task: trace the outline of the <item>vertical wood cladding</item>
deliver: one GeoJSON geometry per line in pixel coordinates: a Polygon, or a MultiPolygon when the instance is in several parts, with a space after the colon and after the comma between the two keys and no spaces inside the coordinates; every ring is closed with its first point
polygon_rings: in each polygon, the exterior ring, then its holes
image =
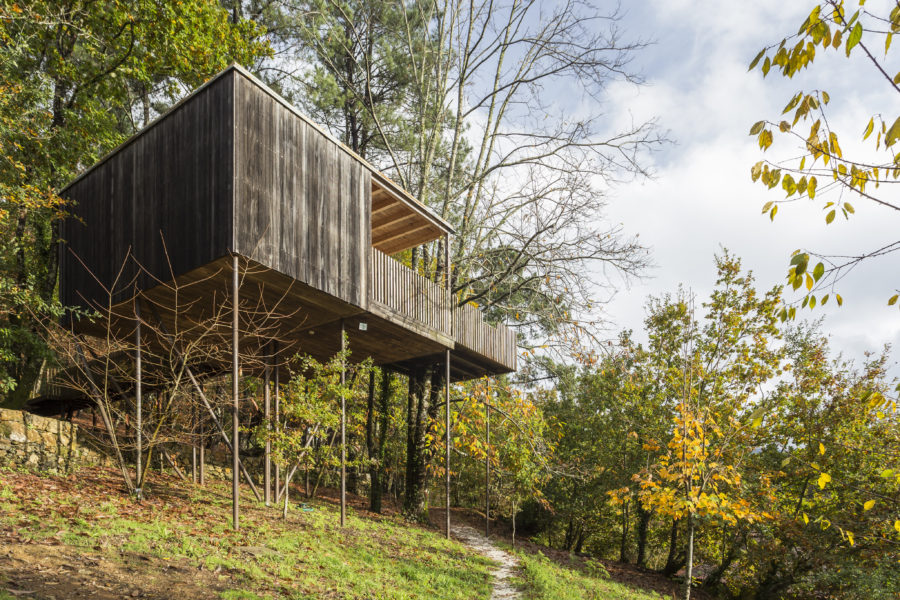
{"type": "MultiPolygon", "coordinates": [[[[238,70],[231,69],[126,144],[63,192],[73,201],[72,218],[64,222],[60,286],[62,300],[68,305],[105,304],[108,299],[103,287],[111,287],[130,250],[151,275],[137,281],[143,290],[209,263],[232,250],[363,309],[368,305],[368,254],[371,243],[370,213],[371,175],[365,166],[238,70]]],[[[119,287],[130,280],[135,270],[129,266],[119,278],[119,287]]]]}
{"type": "Polygon", "coordinates": [[[236,251],[291,277],[357,306],[366,308],[368,300],[368,257],[371,233],[369,208],[371,191],[371,174],[362,164],[268,93],[242,74],[235,73],[235,186],[234,225],[236,251]]]}
{"type": "Polygon", "coordinates": [[[233,158],[233,76],[229,74],[219,78],[134,138],[66,189],[61,195],[75,202],[70,208],[73,217],[62,224],[60,298],[68,306],[108,302],[108,296],[102,287],[110,288],[124,263],[128,266],[119,278],[119,298],[128,296],[121,287],[132,278],[135,270],[126,259],[130,251],[151,275],[141,277],[137,282],[144,290],[229,253],[232,237],[233,158]]]}

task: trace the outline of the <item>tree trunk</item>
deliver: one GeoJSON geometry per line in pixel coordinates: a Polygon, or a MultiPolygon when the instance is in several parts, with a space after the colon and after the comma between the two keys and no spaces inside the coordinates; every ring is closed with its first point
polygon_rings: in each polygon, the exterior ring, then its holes
{"type": "Polygon", "coordinates": [[[389,408],[393,375],[389,369],[382,369],[382,377],[380,395],[378,429],[374,442],[374,451],[370,458],[374,459],[370,472],[371,477],[370,508],[373,512],[380,513],[382,509],[382,501],[384,484],[383,479],[385,455],[385,447],[389,422],[389,408]]]}
{"type": "MultiPolygon", "coordinates": [[[[767,600],[778,596],[794,583],[796,578],[796,574],[785,573],[784,575],[779,575],[779,568],[778,561],[773,560],[769,565],[765,575],[761,580],[753,596],[754,600],[767,600]]],[[[799,571],[804,572],[809,569],[800,569],[799,571]]]]}
{"type": "Polygon", "coordinates": [[[574,544],[575,539],[574,524],[572,519],[570,518],[567,525],[566,530],[564,537],[562,549],[566,551],[571,551],[574,544]]]}
{"type": "Polygon", "coordinates": [[[410,519],[423,522],[427,520],[426,479],[426,470],[424,462],[425,405],[425,384],[426,370],[417,367],[409,376],[407,407],[407,436],[406,471],[403,512],[410,519]]]}
{"type": "Polygon", "coordinates": [[[517,507],[516,503],[513,503],[512,508],[512,545],[514,549],[516,545],[516,519],[517,507]]]}
{"type": "Polygon", "coordinates": [[[377,454],[375,440],[375,408],[374,404],[375,396],[375,373],[373,369],[369,374],[369,384],[367,398],[366,429],[366,449],[369,462],[370,487],[369,494],[369,508],[374,512],[380,512],[380,492],[376,491],[379,485],[378,477],[377,458],[377,454]]]}
{"type": "Polygon", "coordinates": [[[690,600],[691,595],[692,581],[693,556],[694,544],[694,524],[693,517],[690,513],[687,518],[687,530],[686,557],[684,587],[684,600],[690,600]]]}
{"type": "Polygon", "coordinates": [[[574,549],[573,551],[577,554],[581,553],[585,542],[587,538],[587,532],[584,526],[580,525],[578,534],[574,549]]]}
{"type": "MultiPolygon", "coordinates": [[[[359,470],[357,466],[349,466],[347,469],[347,485],[346,489],[349,494],[358,495],[359,489],[359,470]]],[[[355,453],[353,453],[348,447],[348,454],[347,458],[348,462],[356,461],[355,453]]]]}
{"type": "Polygon", "coordinates": [[[627,557],[628,519],[628,512],[629,502],[626,497],[623,504],[621,529],[620,550],[620,562],[624,563],[628,562],[627,557]]]}
{"type": "Polygon", "coordinates": [[[404,513],[410,519],[421,522],[427,522],[427,468],[434,454],[436,445],[428,446],[425,442],[425,436],[428,426],[436,420],[441,406],[441,391],[444,379],[443,368],[417,370],[411,375],[408,402],[407,472],[404,505],[404,513]],[[430,372],[430,388],[426,398],[425,382],[430,372]],[[410,423],[409,414],[415,414],[415,421],[410,423]]]}
{"type": "Polygon", "coordinates": [[[666,563],[662,571],[662,574],[669,577],[675,574],[679,569],[682,562],[678,554],[678,521],[673,519],[670,532],[669,549],[666,563]]]}
{"type": "MultiPolygon", "coordinates": [[[[743,544],[743,535],[739,533],[731,539],[728,548],[717,567],[704,578],[702,586],[708,589],[716,589],[719,585],[724,574],[737,557],[738,551],[743,544]]],[[[725,537],[725,532],[723,529],[723,537],[725,537]]]]}
{"type": "Polygon", "coordinates": [[[651,512],[643,507],[639,501],[637,503],[638,518],[637,529],[637,556],[636,563],[639,568],[646,568],[646,549],[649,526],[651,516],[651,512]]]}

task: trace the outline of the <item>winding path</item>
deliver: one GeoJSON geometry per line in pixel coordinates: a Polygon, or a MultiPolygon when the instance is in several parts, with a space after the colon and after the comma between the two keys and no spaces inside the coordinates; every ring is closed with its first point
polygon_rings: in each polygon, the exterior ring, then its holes
{"type": "Polygon", "coordinates": [[[500,565],[493,573],[493,588],[491,600],[513,600],[522,598],[521,594],[512,582],[513,577],[518,566],[518,559],[513,555],[496,547],[491,540],[471,526],[465,525],[451,526],[451,533],[461,541],[477,551],[484,556],[494,561],[500,565]]]}

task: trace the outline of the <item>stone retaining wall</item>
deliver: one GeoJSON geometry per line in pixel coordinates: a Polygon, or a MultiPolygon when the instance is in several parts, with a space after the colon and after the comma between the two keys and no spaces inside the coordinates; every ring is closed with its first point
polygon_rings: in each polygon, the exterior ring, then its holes
{"type": "Polygon", "coordinates": [[[0,465],[30,469],[59,474],[68,473],[84,464],[94,462],[94,453],[78,445],[78,427],[68,422],[34,415],[26,412],[4,409],[0,409],[0,465]]]}
{"type": "MultiPolygon", "coordinates": [[[[93,446],[76,425],[69,422],[35,415],[26,412],[0,408],[0,466],[28,469],[56,474],[72,473],[82,466],[93,465],[114,466],[115,462],[100,449],[93,446]]],[[[212,479],[231,479],[231,455],[220,445],[215,450],[206,452],[206,477],[212,479]]],[[[191,451],[188,446],[167,444],[168,453],[177,463],[186,477],[190,479],[191,451]]],[[[261,486],[263,475],[263,458],[259,456],[243,456],[242,460],[256,483],[261,486]]],[[[154,452],[153,464],[144,466],[157,471],[160,466],[159,452],[154,452]]],[[[163,461],[163,468],[169,475],[173,473],[170,463],[163,461]]]]}

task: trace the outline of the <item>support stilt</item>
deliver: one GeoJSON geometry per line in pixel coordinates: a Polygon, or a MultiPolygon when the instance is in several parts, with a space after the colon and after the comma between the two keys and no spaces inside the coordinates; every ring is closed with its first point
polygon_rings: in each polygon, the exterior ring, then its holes
{"type": "Polygon", "coordinates": [[[233,411],[232,452],[233,456],[232,473],[233,513],[233,530],[239,530],[239,481],[240,477],[239,438],[239,327],[239,290],[238,255],[232,255],[232,296],[233,308],[232,331],[232,389],[233,411]]]}
{"type": "Polygon", "coordinates": [[[446,349],[445,374],[445,399],[446,409],[445,418],[446,440],[445,438],[446,448],[445,466],[446,476],[446,533],[447,539],[450,539],[450,517],[451,483],[450,464],[451,442],[451,433],[450,429],[451,425],[450,394],[450,350],[446,349]]]}
{"type": "Polygon", "coordinates": [[[340,326],[342,362],[341,369],[341,432],[341,470],[340,493],[340,523],[341,527],[345,527],[346,515],[346,400],[343,387],[344,388],[346,381],[346,370],[344,362],[343,354],[346,348],[344,325],[343,319],[340,326]]]}
{"type": "MultiPolygon", "coordinates": [[[[274,378],[274,422],[280,426],[280,371],[278,357],[278,346],[277,342],[273,342],[274,378]]],[[[276,505],[280,498],[280,467],[275,464],[274,473],[274,485],[276,493],[275,499],[276,505]]]]}
{"type": "MultiPolygon", "coordinates": [[[[446,474],[446,533],[447,539],[450,539],[450,508],[451,486],[450,464],[451,444],[451,433],[450,429],[451,425],[450,396],[450,371],[451,351],[447,348],[445,359],[445,394],[446,414],[445,412],[446,448],[445,468],[446,474]]],[[[444,281],[445,287],[449,294],[451,287],[450,237],[449,233],[444,236],[444,281]]]]}
{"type": "Polygon", "coordinates": [[[197,436],[198,419],[199,413],[196,404],[192,402],[192,418],[191,437],[192,441],[191,452],[191,475],[192,483],[196,485],[198,481],[198,459],[197,436]]]}
{"type": "Polygon", "coordinates": [[[139,302],[135,302],[136,327],[135,332],[135,376],[136,380],[135,389],[135,416],[136,438],[135,467],[136,465],[136,483],[135,494],[138,501],[142,501],[142,387],[142,347],[140,306],[139,302]]]}
{"type": "MultiPolygon", "coordinates": [[[[272,359],[275,364],[275,413],[275,423],[280,426],[281,422],[281,392],[279,388],[278,355],[278,342],[272,342],[272,359]]],[[[281,488],[279,484],[281,468],[275,464],[275,503],[278,504],[279,497],[281,488]]]]}
{"type": "Polygon", "coordinates": [[[205,447],[206,443],[205,436],[205,420],[198,406],[198,436],[199,440],[198,457],[199,467],[198,482],[201,486],[205,485],[205,447]]]}
{"type": "MultiPolygon", "coordinates": [[[[265,443],[264,472],[264,502],[266,506],[270,506],[271,498],[271,441],[268,434],[265,443]]],[[[266,425],[267,435],[271,428],[270,422],[271,416],[271,400],[270,389],[271,359],[267,357],[267,360],[264,373],[264,414],[266,425]]]]}
{"type": "Polygon", "coordinates": [[[490,522],[490,494],[489,490],[490,476],[490,463],[491,457],[490,434],[490,428],[491,406],[488,400],[486,407],[486,449],[485,472],[485,537],[489,536],[490,522]]]}

